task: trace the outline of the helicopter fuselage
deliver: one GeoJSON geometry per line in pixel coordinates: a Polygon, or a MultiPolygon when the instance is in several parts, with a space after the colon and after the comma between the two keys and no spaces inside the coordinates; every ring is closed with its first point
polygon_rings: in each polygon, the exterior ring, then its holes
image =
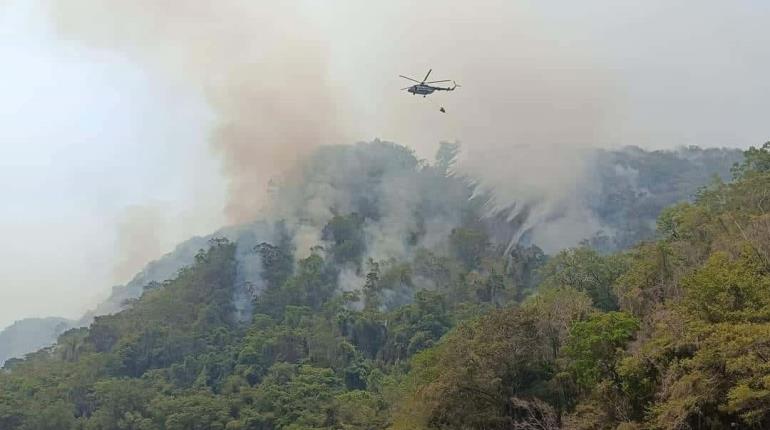
{"type": "Polygon", "coordinates": [[[450,82],[450,80],[427,81],[427,80],[432,70],[431,68],[422,81],[402,75],[398,75],[401,77],[416,83],[416,84],[409,87],[403,88],[400,90],[406,90],[414,95],[422,95],[424,97],[436,91],[452,91],[458,86],[453,80],[454,86],[448,87],[433,86],[429,84],[444,82],[450,82]]]}
{"type": "Polygon", "coordinates": [[[424,95],[422,96],[428,95],[434,92],[437,88],[435,87],[429,86],[431,85],[417,84],[419,85],[414,85],[406,90],[409,92],[416,95],[424,95]]]}

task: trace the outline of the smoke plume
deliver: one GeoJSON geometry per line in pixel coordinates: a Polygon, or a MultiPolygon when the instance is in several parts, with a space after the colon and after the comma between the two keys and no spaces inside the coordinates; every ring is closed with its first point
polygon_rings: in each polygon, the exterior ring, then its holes
{"type": "Polygon", "coordinates": [[[118,282],[126,282],[147,264],[148,257],[157,259],[162,253],[162,243],[160,238],[163,227],[163,219],[159,208],[152,206],[133,206],[126,209],[121,215],[117,224],[117,246],[119,259],[113,270],[114,280],[118,282]]]}
{"type": "Polygon", "coordinates": [[[262,204],[267,182],[317,145],[338,142],[344,124],[335,113],[335,104],[327,82],[327,56],[321,37],[291,2],[195,1],[186,2],[145,0],[125,2],[108,2],[97,0],[52,1],[51,5],[58,29],[65,37],[77,39],[93,47],[115,50],[145,66],[150,73],[175,85],[189,85],[194,90],[203,92],[218,121],[211,137],[211,147],[222,157],[222,167],[229,182],[226,214],[231,222],[253,221],[262,204]]]}
{"type": "MultiPolygon", "coordinates": [[[[479,192],[494,195],[490,216],[505,208],[510,218],[527,216],[513,242],[526,232],[529,239],[542,242],[548,251],[574,243],[597,229],[597,223],[574,193],[576,187],[583,186],[590,168],[583,149],[611,140],[605,126],[615,98],[608,75],[592,60],[590,53],[560,44],[555,34],[539,27],[537,17],[523,5],[494,1],[494,7],[482,7],[469,2],[450,1],[431,11],[431,24],[426,24],[420,14],[402,14],[411,4],[401,1],[364,7],[343,1],[316,6],[300,2],[189,1],[185,2],[144,0],[110,3],[97,0],[51,0],[58,30],[92,46],[122,52],[160,78],[202,91],[218,119],[210,144],[222,160],[222,168],[228,180],[228,197],[225,211],[231,223],[249,222],[264,214],[268,182],[287,171],[320,144],[349,143],[354,129],[367,137],[382,136],[416,148],[422,155],[434,149],[437,141],[459,139],[464,145],[457,171],[476,180],[479,192]],[[427,56],[435,62],[434,79],[453,77],[465,86],[450,94],[437,94],[426,100],[398,93],[398,73],[416,74],[412,67],[427,56]],[[438,103],[446,102],[450,117],[437,114],[438,103]],[[330,78],[332,71],[341,73],[339,86],[330,78]],[[354,57],[360,64],[347,66],[354,57]]],[[[367,229],[379,256],[400,254],[401,243],[387,240],[397,236],[393,230],[415,228],[399,224],[419,202],[409,201],[410,195],[397,186],[383,191],[383,200],[393,199],[392,222],[367,229]]],[[[318,240],[318,229],[302,224],[295,233],[301,252],[318,240]]],[[[327,212],[337,197],[327,195],[322,181],[311,200],[318,212],[327,212]]]]}

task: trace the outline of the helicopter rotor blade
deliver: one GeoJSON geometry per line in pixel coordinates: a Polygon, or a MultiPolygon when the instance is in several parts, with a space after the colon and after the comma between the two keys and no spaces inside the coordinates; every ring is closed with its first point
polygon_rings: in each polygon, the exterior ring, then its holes
{"type": "Polygon", "coordinates": [[[411,88],[411,86],[409,87],[402,88],[399,90],[406,90],[410,88],[411,88]]]}
{"type": "Polygon", "coordinates": [[[424,82],[426,84],[441,83],[445,82],[449,82],[452,80],[440,80],[436,81],[424,82]]]}
{"type": "Polygon", "coordinates": [[[409,77],[402,75],[400,75],[398,76],[412,81],[417,83],[421,83],[421,82],[409,77]]]}
{"type": "Polygon", "coordinates": [[[428,78],[428,77],[432,71],[432,69],[429,69],[429,71],[426,75],[422,82],[422,83],[426,83],[425,82],[428,78]]]}

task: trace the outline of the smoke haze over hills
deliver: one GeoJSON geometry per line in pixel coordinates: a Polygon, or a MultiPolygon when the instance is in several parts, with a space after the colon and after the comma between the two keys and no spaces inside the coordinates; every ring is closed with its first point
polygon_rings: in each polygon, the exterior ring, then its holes
{"type": "MultiPolygon", "coordinates": [[[[249,321],[254,297],[262,295],[273,279],[265,273],[265,266],[275,269],[265,255],[288,253],[300,258],[323,254],[335,271],[332,278],[340,291],[359,292],[367,282],[364,273],[373,263],[391,267],[417,260],[427,252],[452,255],[453,236],[464,231],[484,231],[494,257],[510,260],[507,271],[523,294],[529,292],[532,268],[543,262],[540,246],[551,252],[585,241],[602,251],[615,251],[653,237],[656,217],[664,206],[688,199],[715,174],[727,181],[731,165],[741,159],[741,151],[691,148],[674,151],[649,152],[632,147],[614,151],[589,151],[594,176],[592,180],[574,184],[568,196],[520,194],[514,206],[500,207],[497,191],[481,187],[474,178],[453,171],[458,145],[442,144],[434,161],[419,161],[408,148],[387,142],[377,141],[354,145],[330,145],[319,147],[281,182],[275,182],[269,198],[269,209],[258,221],[218,230],[205,237],[192,237],[158,260],[150,263],[127,284],[114,287],[109,297],[77,321],[68,321],[56,326],[68,328],[91,324],[94,318],[126,309],[147,291],[163,287],[197,259],[198,251],[207,247],[211,239],[224,238],[236,243],[236,270],[232,297],[238,321],[249,321]]],[[[0,357],[28,352],[53,342],[59,332],[34,320],[17,322],[13,331],[3,334],[14,344],[25,338],[38,339],[29,350],[0,348],[0,357]]],[[[137,207],[123,225],[128,240],[126,256],[143,254],[134,246],[153,244],[152,238],[142,241],[143,234],[154,231],[153,211],[137,207]]],[[[414,288],[434,289],[436,283],[420,275],[419,270],[406,285],[391,284],[382,305],[390,307],[410,302],[414,288]]]]}
{"type": "MultiPolygon", "coordinates": [[[[431,158],[438,141],[461,141],[464,147],[456,171],[475,177],[482,189],[495,189],[497,208],[532,206],[532,220],[564,213],[562,229],[531,230],[530,239],[552,249],[581,239],[601,226],[575,196],[575,189],[592,185],[594,161],[584,155],[589,147],[633,144],[668,148],[690,144],[743,147],[766,140],[768,54],[763,52],[767,6],[758,2],[729,6],[715,2],[688,2],[692,13],[674,14],[686,7],[655,1],[639,5],[586,2],[546,6],[529,2],[427,2],[416,11],[412,2],[400,1],[365,5],[359,2],[155,2],[49,1],[32,15],[5,13],[3,19],[37,25],[4,26],[2,52],[10,59],[20,57],[19,42],[33,32],[51,32],[49,37],[29,45],[52,57],[51,70],[63,63],[110,63],[71,93],[62,91],[83,73],[76,67],[48,87],[33,86],[0,107],[4,117],[15,119],[2,133],[2,158],[4,184],[33,184],[21,191],[3,188],[8,199],[20,202],[18,210],[5,209],[0,220],[16,243],[0,275],[3,297],[15,297],[37,266],[46,266],[37,291],[52,298],[69,298],[81,291],[91,296],[113,283],[123,283],[146,263],[193,234],[207,234],[220,225],[254,221],[265,207],[269,180],[291,171],[293,165],[320,145],[343,144],[380,137],[413,147],[421,158],[431,158]],[[426,99],[401,94],[399,74],[420,76],[432,66],[435,79],[455,79],[464,86],[457,91],[426,99]],[[158,234],[138,243],[123,242],[117,233],[133,207],[160,207],[159,212],[138,224],[145,231],[157,228],[158,234]],[[72,187],[52,187],[44,175],[36,185],[20,167],[27,159],[63,170],[72,187]],[[82,119],[86,132],[40,126],[40,116],[56,117],[69,110],[82,119]],[[67,259],[60,252],[37,252],[47,244],[93,251],[67,259]],[[94,191],[89,185],[111,175],[124,179],[121,185],[94,191]],[[72,101],[78,107],[39,112],[48,99],[72,101]],[[51,160],[45,151],[22,155],[22,144],[45,148],[59,142],[51,160]],[[17,228],[33,211],[44,228],[17,228]],[[63,217],[68,205],[83,207],[94,217],[81,222],[82,211],[63,217]],[[92,95],[117,93],[111,104],[92,95]],[[553,236],[553,231],[572,231],[575,237],[553,236]],[[32,129],[53,130],[50,135],[29,134],[32,129]],[[439,104],[448,108],[445,117],[437,112],[439,104]],[[63,226],[54,226],[52,219],[65,219],[63,226]],[[39,195],[33,202],[17,197],[39,195]],[[67,203],[50,197],[65,194],[67,203]],[[74,166],[89,174],[70,173],[74,166]],[[133,109],[108,108],[130,104],[133,109]],[[60,265],[45,263],[61,257],[60,265]]],[[[19,294],[19,299],[5,300],[0,327],[26,315],[54,313],[54,307],[27,306],[34,298],[19,294]]],[[[23,63],[2,76],[7,85],[38,78],[23,71],[47,68],[23,63]]],[[[82,300],[71,300],[61,312],[73,318],[83,310],[82,300]]],[[[29,7],[16,0],[0,6],[5,12],[29,7]]]]}

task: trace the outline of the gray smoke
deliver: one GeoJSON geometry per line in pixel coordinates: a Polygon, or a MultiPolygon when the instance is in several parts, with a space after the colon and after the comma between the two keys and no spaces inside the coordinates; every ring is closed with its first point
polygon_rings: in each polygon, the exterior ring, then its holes
{"type": "Polygon", "coordinates": [[[441,170],[421,162],[409,149],[387,142],[375,141],[371,143],[360,143],[353,146],[328,146],[319,148],[315,154],[297,166],[271,197],[271,217],[288,221],[299,257],[309,254],[311,248],[322,244],[322,229],[334,215],[360,214],[365,220],[364,228],[367,257],[375,260],[400,259],[407,258],[416,246],[435,247],[461,222],[462,211],[469,205],[468,189],[459,181],[448,181],[441,170]],[[414,242],[408,243],[411,236],[416,238],[414,242]]]}
{"type": "Polygon", "coordinates": [[[51,0],[50,4],[56,26],[63,37],[77,39],[93,47],[118,51],[142,65],[156,78],[172,85],[183,85],[204,94],[216,117],[217,124],[210,140],[213,151],[221,157],[223,170],[229,182],[226,213],[231,222],[251,222],[261,210],[268,180],[281,173],[318,144],[337,143],[345,121],[335,114],[337,105],[327,85],[327,55],[318,33],[295,4],[261,1],[245,2],[233,0],[215,1],[166,1],[144,0],[125,2],[108,2],[97,0],[51,0]]]}
{"type": "MultiPolygon", "coordinates": [[[[431,21],[447,25],[432,25],[400,11],[411,9],[408,1],[362,8],[344,1],[318,7],[309,3],[223,0],[106,2],[98,0],[49,0],[60,33],[92,46],[114,50],[132,58],[160,80],[185,84],[204,93],[218,120],[211,139],[212,148],[221,157],[223,170],[229,182],[226,214],[233,223],[251,222],[263,211],[268,181],[284,174],[318,145],[344,143],[354,134],[387,135],[426,153],[441,139],[459,139],[467,144],[458,170],[477,179],[484,193],[494,189],[496,201],[503,206],[527,207],[531,212],[531,226],[559,219],[548,231],[537,231],[534,235],[553,248],[574,242],[575,237],[596,225],[572,197],[572,190],[584,181],[587,171],[581,148],[607,142],[606,125],[615,100],[611,76],[599,67],[588,52],[566,47],[545,37],[527,7],[497,0],[486,7],[452,0],[431,11],[431,21]],[[429,29],[431,57],[437,58],[435,78],[453,77],[467,86],[451,94],[451,119],[434,113],[438,106],[394,92],[400,83],[390,63],[410,66],[425,54],[423,42],[429,29]],[[398,47],[375,43],[367,49],[354,75],[367,74],[365,83],[345,74],[332,81],[331,71],[345,72],[346,59],[339,52],[358,51],[357,40],[400,40],[398,47]],[[365,67],[369,55],[378,55],[380,68],[365,67]],[[394,88],[384,88],[379,83],[393,82],[394,88]],[[363,23],[379,22],[374,28],[363,23]]],[[[398,242],[387,242],[399,232],[388,231],[392,223],[368,229],[382,257],[403,252],[398,242]]],[[[400,201],[405,212],[417,203],[405,200],[396,186],[381,198],[400,201]]],[[[313,230],[296,232],[301,241],[314,242],[313,230]]],[[[437,104],[447,95],[434,95],[437,104]]],[[[388,216],[405,218],[394,210],[388,216]]]]}
{"type": "Polygon", "coordinates": [[[312,3],[222,0],[105,2],[98,0],[49,0],[59,33],[91,46],[119,52],[145,67],[154,78],[204,93],[217,118],[210,141],[229,183],[226,213],[231,223],[286,220],[300,258],[322,242],[322,229],[331,216],[356,212],[365,218],[366,258],[381,260],[407,258],[416,246],[437,247],[459,220],[468,196],[436,196],[442,192],[464,193],[468,190],[439,190],[421,172],[420,162],[410,154],[395,155],[377,144],[365,150],[322,145],[346,143],[352,134],[386,135],[425,152],[440,139],[459,139],[466,144],[453,172],[473,184],[476,197],[487,202],[485,215],[509,233],[503,241],[511,247],[520,242],[537,243],[549,252],[575,244],[599,231],[613,231],[592,208],[584,190],[598,187],[595,162],[588,148],[614,143],[620,96],[613,75],[592,52],[559,42],[558,31],[543,29],[531,7],[498,0],[483,7],[459,0],[437,3],[427,24],[420,14],[403,14],[412,4],[405,1],[363,6],[342,1],[320,6],[312,3]],[[450,77],[464,83],[462,90],[425,99],[405,96],[394,102],[398,73],[413,74],[417,71],[395,70],[391,63],[413,70],[428,51],[439,79],[450,77]],[[449,102],[450,117],[437,114],[437,103],[449,102]],[[360,65],[350,67],[350,52],[360,53],[360,65]]]}
{"type": "Polygon", "coordinates": [[[146,205],[144,206],[132,206],[123,211],[118,222],[117,244],[119,259],[115,265],[113,272],[114,279],[118,282],[125,282],[142,269],[147,262],[147,257],[156,258],[162,254],[160,237],[163,230],[163,217],[159,208],[152,206],[146,205]]]}
{"type": "MultiPolygon", "coordinates": [[[[173,278],[179,269],[193,263],[195,254],[208,246],[209,238],[224,237],[237,242],[237,274],[234,297],[237,319],[249,320],[253,298],[265,288],[260,257],[253,248],[261,242],[278,244],[287,231],[300,259],[313,246],[328,250],[332,244],[323,238],[324,227],[334,215],[357,213],[364,217],[365,245],[364,260],[371,258],[379,262],[382,272],[409,259],[423,246],[440,255],[447,253],[447,237],[452,229],[468,221],[468,215],[485,214],[484,224],[494,242],[508,244],[511,240],[531,242],[538,229],[546,230],[561,218],[547,219],[540,224],[533,224],[529,213],[540,204],[534,192],[528,206],[508,208],[495,202],[493,196],[479,193],[479,181],[451,172],[457,147],[451,144],[441,145],[436,162],[419,161],[407,148],[384,142],[320,147],[281,182],[274,183],[269,214],[261,221],[223,229],[205,237],[195,237],[182,243],[172,252],[150,263],[127,284],[114,287],[110,298],[77,322],[69,322],[74,326],[90,324],[94,316],[118,312],[128,300],[140,296],[147,284],[173,278]]],[[[611,236],[595,244],[606,250],[622,248],[651,237],[656,216],[662,208],[690,197],[716,173],[727,180],[731,164],[741,159],[741,151],[690,148],[673,151],[648,152],[634,147],[616,151],[592,151],[597,186],[575,186],[574,193],[568,200],[579,201],[611,236]]],[[[363,288],[367,266],[339,265],[338,287],[342,291],[356,291],[363,288]]],[[[383,294],[384,305],[398,305],[410,300],[413,290],[395,282],[383,294]]],[[[24,320],[8,337],[32,339],[39,332],[37,322],[24,320]]],[[[434,288],[431,282],[414,273],[410,281],[415,288],[434,288]]],[[[38,341],[40,345],[53,343],[58,332],[49,332],[38,341]]],[[[590,239],[594,232],[587,228],[587,235],[578,239],[590,239]]],[[[530,259],[513,257],[524,263],[530,259]]]]}
{"type": "MultiPolygon", "coordinates": [[[[671,79],[669,64],[683,61],[677,51],[694,52],[682,41],[680,19],[694,25],[701,36],[709,36],[709,27],[697,25],[702,13],[657,14],[670,31],[636,37],[656,45],[675,38],[662,62],[643,64],[624,86],[607,53],[546,17],[533,4],[496,0],[485,3],[449,0],[421,3],[422,10],[430,10],[429,21],[409,1],[369,2],[283,2],[224,0],[157,1],[45,0],[61,39],[122,56],[143,68],[152,80],[202,94],[216,117],[209,141],[228,182],[226,212],[229,222],[248,230],[256,218],[271,223],[285,218],[300,258],[321,243],[323,226],[333,214],[365,213],[366,259],[407,258],[419,245],[440,250],[447,233],[460,222],[468,202],[467,186],[445,186],[435,173],[419,173],[424,165],[406,156],[383,156],[379,146],[350,148],[320,147],[379,136],[414,147],[422,158],[431,153],[439,140],[460,140],[465,146],[452,172],[473,184],[476,197],[485,203],[486,224],[504,244],[536,243],[552,251],[602,232],[610,235],[608,248],[622,248],[649,234],[660,206],[690,196],[714,165],[711,153],[682,150],[678,156],[693,163],[684,175],[653,180],[643,154],[634,152],[597,154],[587,149],[619,142],[646,142],[657,136],[713,137],[700,129],[704,107],[713,119],[733,118],[718,127],[726,139],[743,129],[764,130],[761,105],[754,96],[766,88],[751,73],[764,77],[766,55],[745,49],[762,45],[741,28],[727,36],[719,33],[719,47],[702,41],[708,66],[692,70],[690,60],[678,65],[678,79],[671,79]],[[432,66],[435,79],[455,79],[464,86],[451,94],[437,94],[426,99],[399,93],[401,73],[419,77],[432,66]],[[713,76],[724,77],[725,66],[712,58],[743,65],[717,92],[729,101],[718,106],[702,102],[703,94],[713,94],[713,76]],[[652,94],[641,100],[656,113],[640,123],[625,109],[633,92],[652,94]],[[674,109],[658,101],[675,99],[686,96],[674,109]],[[690,127],[679,133],[683,111],[690,127]],[[662,116],[671,130],[655,129],[662,116]],[[447,107],[447,115],[437,113],[439,105],[447,107]],[[739,56],[714,54],[714,49],[739,56]]],[[[95,312],[115,312],[126,298],[136,297],[146,281],[168,279],[206,243],[206,238],[195,238],[143,270],[95,312]]],[[[122,241],[125,252],[115,274],[123,278],[160,251],[149,231],[162,229],[151,212],[137,222],[126,222],[122,241]]],[[[261,290],[259,261],[249,245],[273,238],[269,227],[253,227],[254,235],[247,243],[240,229],[229,237],[239,239],[238,310],[248,315],[248,296],[261,290]]],[[[624,12],[626,21],[636,11],[580,3],[565,16],[575,16],[575,9],[624,12]]],[[[355,289],[362,279],[348,269],[340,279],[345,288],[355,289]]],[[[727,15],[712,5],[700,5],[722,25],[727,15]]],[[[651,2],[645,12],[659,11],[670,2],[651,2]]],[[[631,17],[636,31],[647,25],[631,17]]],[[[625,46],[619,61],[627,63],[625,46]]],[[[672,146],[671,139],[656,145],[672,146]]]]}

